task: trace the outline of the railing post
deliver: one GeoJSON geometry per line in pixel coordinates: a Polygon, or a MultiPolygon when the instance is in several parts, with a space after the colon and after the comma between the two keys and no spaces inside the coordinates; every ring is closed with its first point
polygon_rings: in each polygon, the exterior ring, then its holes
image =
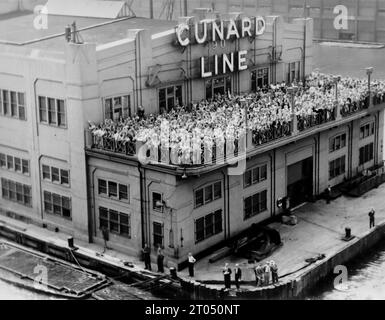
{"type": "Polygon", "coordinates": [[[295,100],[294,102],[295,93],[297,92],[298,88],[299,87],[293,86],[288,88],[288,93],[290,94],[291,98],[291,125],[292,123],[291,131],[291,135],[293,135],[293,136],[298,134],[298,121],[297,117],[295,113],[295,100]]]}

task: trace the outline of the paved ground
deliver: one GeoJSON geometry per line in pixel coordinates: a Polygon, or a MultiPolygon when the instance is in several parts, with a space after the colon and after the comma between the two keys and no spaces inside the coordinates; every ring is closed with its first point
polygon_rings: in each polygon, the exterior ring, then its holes
{"type": "MultiPolygon", "coordinates": [[[[290,226],[279,223],[274,223],[269,226],[280,231],[283,245],[270,256],[267,260],[273,259],[278,265],[280,275],[293,273],[290,277],[298,276],[301,271],[295,272],[308,264],[304,260],[320,254],[331,255],[350,244],[340,239],[344,236],[345,227],[351,227],[353,235],[358,237],[369,230],[368,212],[373,205],[376,211],[376,223],[385,220],[385,183],[377,189],[372,190],[360,198],[349,198],[343,196],[333,201],[328,205],[322,200],[315,203],[306,204],[294,212],[298,219],[298,225],[290,226]]],[[[231,268],[238,262],[243,270],[243,280],[254,281],[253,264],[249,264],[247,260],[237,257],[231,256],[212,264],[208,262],[210,256],[197,262],[195,268],[195,280],[223,280],[222,269],[225,262],[230,263],[231,268]]],[[[36,236],[60,245],[67,246],[67,234],[57,233],[31,225],[27,225],[15,220],[0,216],[0,221],[26,230],[28,234],[36,236]]],[[[137,258],[109,249],[103,256],[98,255],[98,259],[106,261],[116,265],[123,266],[124,261],[132,262],[135,267],[129,269],[143,271],[143,262],[137,258]]],[[[82,252],[95,257],[104,250],[101,246],[76,240],[75,244],[82,252]]],[[[189,278],[187,268],[178,273],[179,276],[189,278]]],[[[155,263],[152,270],[156,270],[155,263]]],[[[252,286],[243,286],[244,289],[252,286]]]]}
{"type": "MultiPolygon", "coordinates": [[[[353,235],[358,237],[369,231],[369,223],[368,212],[373,205],[376,211],[376,223],[385,220],[385,183],[377,189],[372,190],[360,198],[349,198],[343,196],[333,201],[328,206],[323,199],[315,203],[306,204],[294,212],[298,219],[298,225],[290,226],[279,223],[274,223],[269,226],[280,231],[283,245],[265,260],[274,260],[278,264],[280,276],[293,272],[291,277],[298,276],[301,271],[295,272],[308,264],[304,260],[323,253],[328,257],[350,244],[341,240],[345,233],[345,227],[351,227],[353,235]]],[[[222,269],[226,261],[233,267],[238,262],[243,270],[243,280],[256,280],[253,271],[254,264],[249,264],[247,260],[231,256],[212,264],[208,262],[209,257],[198,262],[195,269],[195,280],[223,280],[222,269]]],[[[185,270],[179,273],[187,277],[189,273],[185,270]]]]}

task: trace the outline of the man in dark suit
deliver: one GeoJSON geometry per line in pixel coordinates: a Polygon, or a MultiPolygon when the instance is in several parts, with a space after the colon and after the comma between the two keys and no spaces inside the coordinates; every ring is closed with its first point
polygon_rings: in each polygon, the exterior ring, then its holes
{"type": "Polygon", "coordinates": [[[242,271],[240,267],[239,268],[239,264],[236,264],[235,267],[234,271],[235,281],[236,288],[239,290],[240,289],[240,285],[239,283],[242,277],[242,271]]]}

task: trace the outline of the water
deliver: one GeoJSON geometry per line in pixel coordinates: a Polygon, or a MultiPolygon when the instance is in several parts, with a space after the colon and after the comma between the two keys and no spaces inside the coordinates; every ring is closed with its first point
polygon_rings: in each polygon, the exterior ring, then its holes
{"type": "MultiPolygon", "coordinates": [[[[313,290],[307,299],[385,299],[385,242],[360,261],[356,261],[349,265],[349,280],[346,287],[346,291],[334,289],[332,285],[333,281],[332,279],[325,280],[323,283],[313,290]]],[[[365,68],[370,66],[374,68],[373,78],[378,78],[385,79],[385,66],[384,61],[385,53],[385,49],[364,49],[352,48],[330,47],[316,44],[313,51],[314,57],[313,61],[314,67],[325,73],[339,74],[343,76],[366,77],[365,68]]],[[[55,299],[55,298],[16,287],[0,280],[0,299],[18,300],[22,299],[31,300],[38,300],[55,299]]]]}
{"type": "Polygon", "coordinates": [[[347,282],[335,288],[333,285],[333,277],[326,279],[310,292],[308,299],[337,300],[379,300],[385,299],[385,240],[368,252],[363,256],[357,258],[346,265],[348,272],[348,278],[347,282]]]}

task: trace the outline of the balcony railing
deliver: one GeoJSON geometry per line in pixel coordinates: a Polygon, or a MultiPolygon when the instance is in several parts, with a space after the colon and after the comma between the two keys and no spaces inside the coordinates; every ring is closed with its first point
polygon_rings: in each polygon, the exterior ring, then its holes
{"type": "Polygon", "coordinates": [[[302,132],[303,131],[316,126],[336,120],[336,108],[332,110],[320,110],[315,114],[304,117],[297,116],[297,123],[298,131],[302,132]]]}
{"type": "MultiPolygon", "coordinates": [[[[313,115],[305,117],[297,116],[296,123],[297,129],[296,133],[293,127],[293,122],[288,122],[273,124],[269,129],[261,131],[248,131],[247,134],[239,139],[234,139],[219,143],[213,140],[210,144],[202,143],[201,147],[184,150],[177,148],[158,146],[146,146],[145,155],[148,159],[156,162],[181,166],[207,165],[220,164],[224,162],[228,162],[242,154],[246,154],[246,145],[248,150],[252,147],[257,147],[282,138],[288,137],[305,132],[311,128],[337,120],[338,108],[342,118],[349,116],[366,109],[370,107],[368,98],[360,103],[351,103],[332,110],[321,110],[317,113],[313,115]]],[[[144,142],[115,140],[112,136],[104,136],[92,135],[90,131],[87,131],[86,139],[88,147],[130,156],[138,156],[144,142]]],[[[372,101],[373,105],[385,103],[385,97],[374,96],[372,101]]]]}

